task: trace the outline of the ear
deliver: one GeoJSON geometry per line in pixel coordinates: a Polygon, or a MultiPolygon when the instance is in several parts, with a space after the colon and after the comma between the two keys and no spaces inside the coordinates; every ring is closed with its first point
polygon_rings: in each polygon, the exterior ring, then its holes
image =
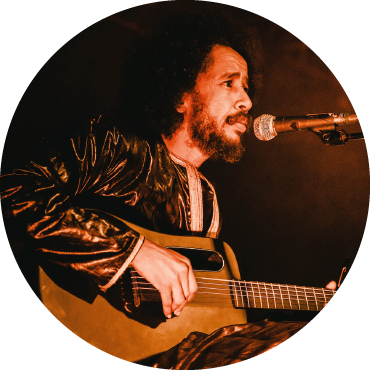
{"type": "Polygon", "coordinates": [[[181,100],[177,106],[176,107],[177,112],[182,114],[186,112],[188,110],[191,99],[191,97],[189,93],[184,93],[181,100]]]}

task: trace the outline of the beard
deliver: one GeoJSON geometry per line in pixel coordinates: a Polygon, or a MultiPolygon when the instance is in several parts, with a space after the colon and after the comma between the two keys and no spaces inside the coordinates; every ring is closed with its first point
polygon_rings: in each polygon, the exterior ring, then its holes
{"type": "Polygon", "coordinates": [[[205,107],[204,104],[198,101],[194,101],[194,108],[191,119],[190,134],[193,141],[203,153],[213,159],[220,159],[232,163],[240,160],[244,152],[244,148],[241,142],[241,133],[239,139],[230,139],[227,135],[224,128],[237,122],[244,123],[247,127],[247,132],[252,127],[250,126],[251,118],[246,112],[239,112],[233,115],[228,116],[219,128],[216,121],[209,113],[205,107]]]}

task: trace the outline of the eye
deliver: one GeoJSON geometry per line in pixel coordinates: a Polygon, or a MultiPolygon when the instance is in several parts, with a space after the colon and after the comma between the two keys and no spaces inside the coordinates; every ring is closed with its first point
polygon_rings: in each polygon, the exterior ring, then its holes
{"type": "Polygon", "coordinates": [[[249,94],[249,88],[247,86],[243,86],[244,91],[248,94],[249,94]]]}
{"type": "Polygon", "coordinates": [[[228,80],[228,81],[223,82],[223,86],[224,85],[229,88],[233,87],[232,86],[232,80],[228,80]]]}

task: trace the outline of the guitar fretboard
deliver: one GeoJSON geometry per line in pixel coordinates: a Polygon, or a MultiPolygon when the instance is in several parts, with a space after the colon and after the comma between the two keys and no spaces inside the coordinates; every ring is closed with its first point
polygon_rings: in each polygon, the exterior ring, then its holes
{"type": "Polygon", "coordinates": [[[231,282],[234,303],[236,307],[255,308],[278,309],[299,310],[320,311],[329,301],[333,296],[335,291],[330,289],[311,287],[266,283],[246,281],[240,281],[236,280],[231,282]]]}

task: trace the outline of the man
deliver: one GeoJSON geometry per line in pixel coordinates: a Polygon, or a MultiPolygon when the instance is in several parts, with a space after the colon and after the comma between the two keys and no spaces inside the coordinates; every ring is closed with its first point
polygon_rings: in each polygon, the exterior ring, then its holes
{"type": "MultiPolygon", "coordinates": [[[[163,233],[217,237],[220,229],[219,209],[214,188],[198,171],[198,167],[210,157],[220,158],[233,163],[242,156],[241,137],[250,125],[248,113],[252,106],[248,91],[250,84],[248,76],[252,67],[248,55],[223,36],[205,37],[203,32],[196,29],[191,43],[168,43],[171,54],[154,48],[160,57],[161,68],[153,67],[158,73],[153,75],[149,69],[140,78],[144,83],[125,84],[126,93],[135,97],[134,101],[145,109],[133,109],[132,120],[143,121],[139,113],[148,112],[152,129],[135,133],[123,132],[117,124],[107,123],[101,119],[92,121],[84,130],[66,141],[60,136],[47,142],[47,155],[30,163],[27,168],[2,177],[0,186],[4,214],[8,220],[15,220],[17,233],[25,231],[36,252],[49,262],[74,270],[94,281],[103,292],[111,288],[130,265],[157,288],[161,295],[164,315],[169,318],[174,314],[179,316],[187,303],[192,300],[198,289],[190,263],[186,258],[173,251],[159,247],[111,215],[163,233]],[[149,93],[152,104],[144,105],[141,98],[153,80],[161,93],[149,93]]],[[[272,337],[271,342],[250,352],[254,355],[284,340],[302,326],[283,327],[284,335],[279,339],[272,337]]],[[[134,80],[139,77],[132,72],[134,80]]],[[[238,356],[229,356],[234,361],[238,356]]],[[[143,60],[153,61],[148,57],[143,60]]]]}

